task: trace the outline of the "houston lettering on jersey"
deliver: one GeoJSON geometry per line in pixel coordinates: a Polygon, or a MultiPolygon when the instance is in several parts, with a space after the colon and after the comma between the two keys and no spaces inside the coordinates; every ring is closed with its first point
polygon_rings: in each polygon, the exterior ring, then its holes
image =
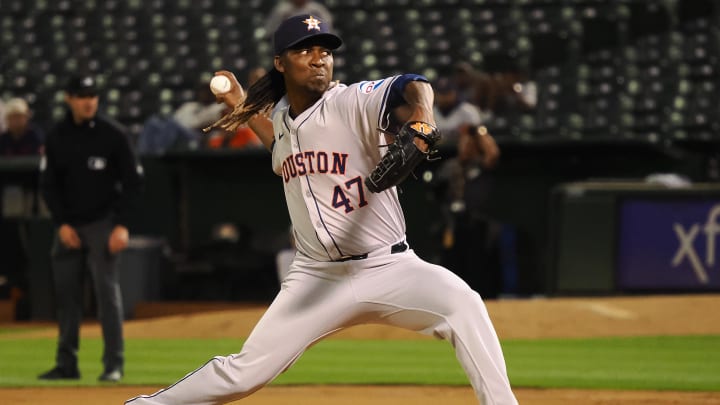
{"type": "Polygon", "coordinates": [[[317,173],[322,173],[339,174],[344,175],[346,170],[346,166],[348,154],[334,152],[330,153],[322,151],[306,151],[293,154],[289,154],[282,163],[282,172],[285,183],[289,182],[291,178],[317,173]]]}

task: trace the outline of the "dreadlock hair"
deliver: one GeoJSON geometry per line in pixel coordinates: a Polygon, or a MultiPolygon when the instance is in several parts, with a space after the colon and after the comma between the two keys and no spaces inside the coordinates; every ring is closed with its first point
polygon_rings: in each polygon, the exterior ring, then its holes
{"type": "Polygon", "coordinates": [[[208,127],[204,129],[205,132],[217,127],[229,131],[234,131],[250,119],[257,114],[262,114],[267,115],[279,100],[283,97],[286,91],[283,75],[273,67],[267,73],[248,88],[246,99],[242,101],[230,112],[208,127]]]}

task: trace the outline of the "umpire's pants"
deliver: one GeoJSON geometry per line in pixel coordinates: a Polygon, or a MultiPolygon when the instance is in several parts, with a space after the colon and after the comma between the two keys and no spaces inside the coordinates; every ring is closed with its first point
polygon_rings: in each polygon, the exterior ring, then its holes
{"type": "Polygon", "coordinates": [[[102,360],[106,370],[123,369],[124,363],[124,345],[122,333],[123,311],[121,294],[116,267],[116,255],[109,254],[108,243],[109,236],[114,226],[110,220],[102,220],[92,223],[75,227],[82,242],[82,249],[68,249],[60,242],[56,234],[52,252],[52,262],[59,328],[59,336],[56,365],[63,368],[77,368],[80,327],[83,315],[84,277],[88,268],[92,277],[97,305],[98,317],[101,322],[104,342],[104,351],[102,360]]]}

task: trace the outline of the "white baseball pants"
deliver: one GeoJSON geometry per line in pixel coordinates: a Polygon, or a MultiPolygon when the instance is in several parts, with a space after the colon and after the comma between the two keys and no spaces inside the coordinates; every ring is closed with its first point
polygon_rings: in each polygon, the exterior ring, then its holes
{"type": "Polygon", "coordinates": [[[490,405],[513,405],[517,403],[508,379],[502,350],[485,306],[480,296],[455,274],[445,268],[423,261],[411,250],[394,254],[387,253],[361,260],[350,260],[343,262],[319,262],[297,255],[283,284],[280,292],[249,336],[240,353],[214,358],[173,385],[154,394],[140,396],[126,401],[130,405],[202,405],[221,404],[244,398],[263,387],[292,365],[307,348],[324,337],[345,327],[363,323],[376,323],[392,325],[444,338],[452,344],[481,404],[490,405]]]}

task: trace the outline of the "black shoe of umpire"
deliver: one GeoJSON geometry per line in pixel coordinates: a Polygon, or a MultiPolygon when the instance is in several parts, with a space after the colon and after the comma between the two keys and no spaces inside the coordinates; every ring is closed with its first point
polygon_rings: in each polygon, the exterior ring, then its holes
{"type": "Polygon", "coordinates": [[[80,371],[76,368],[62,368],[56,365],[56,367],[38,376],[38,379],[45,380],[59,380],[66,379],[75,380],[80,379],[80,371]]]}
{"type": "Polygon", "coordinates": [[[118,382],[122,379],[123,375],[122,371],[118,369],[113,369],[111,370],[107,370],[101,374],[98,378],[99,381],[104,382],[118,382]]]}

